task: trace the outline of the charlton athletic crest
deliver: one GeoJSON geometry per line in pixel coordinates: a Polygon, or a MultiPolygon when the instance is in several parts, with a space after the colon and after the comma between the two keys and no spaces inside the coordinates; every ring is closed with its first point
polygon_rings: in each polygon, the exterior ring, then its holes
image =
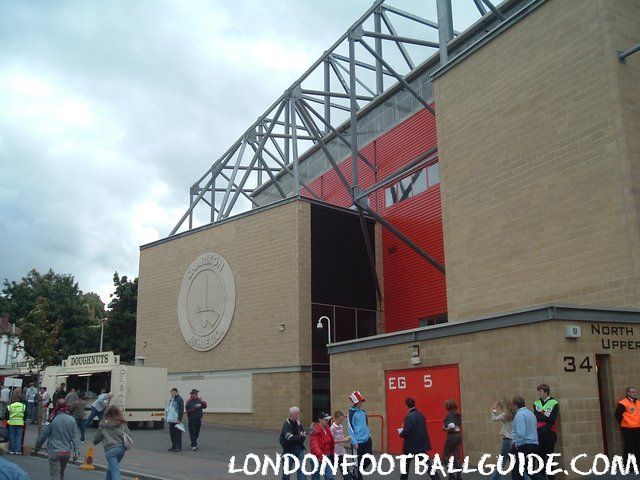
{"type": "Polygon", "coordinates": [[[228,330],[234,314],[235,306],[235,280],[230,267],[225,258],[216,253],[211,252],[200,255],[190,266],[184,276],[179,293],[178,306],[178,315],[181,332],[186,342],[194,349],[200,351],[210,350],[219,344],[228,330]]]}

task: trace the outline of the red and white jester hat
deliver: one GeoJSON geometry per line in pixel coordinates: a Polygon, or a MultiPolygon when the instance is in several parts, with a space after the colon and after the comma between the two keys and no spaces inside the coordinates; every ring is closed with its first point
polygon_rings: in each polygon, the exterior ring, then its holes
{"type": "Polygon", "coordinates": [[[348,396],[349,399],[354,405],[365,400],[361,393],[357,390],[348,396]]]}

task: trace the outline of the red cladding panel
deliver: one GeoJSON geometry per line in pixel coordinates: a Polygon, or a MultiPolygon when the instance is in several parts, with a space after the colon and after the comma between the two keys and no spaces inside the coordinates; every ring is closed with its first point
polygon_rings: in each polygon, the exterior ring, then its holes
{"type": "MultiPolygon", "coordinates": [[[[383,229],[382,242],[383,256],[386,332],[419,327],[419,319],[446,313],[446,295],[445,276],[387,230],[383,229]]],[[[422,110],[401,124],[390,130],[362,149],[362,153],[379,167],[377,175],[363,162],[359,161],[359,184],[364,190],[436,145],[436,130],[435,119],[427,110],[422,110]]],[[[384,192],[380,191],[369,199],[371,204],[387,220],[428,253],[444,265],[444,254],[440,192],[438,184],[419,194],[389,207],[384,206],[384,192]]],[[[310,186],[327,202],[348,208],[351,204],[349,195],[335,172],[331,170],[314,181],[310,186]]],[[[351,161],[349,157],[339,164],[342,174],[351,182],[351,161]]]]}

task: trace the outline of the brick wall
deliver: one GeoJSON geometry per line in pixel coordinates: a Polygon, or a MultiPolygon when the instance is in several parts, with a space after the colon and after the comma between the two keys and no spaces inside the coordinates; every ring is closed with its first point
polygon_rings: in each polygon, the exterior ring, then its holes
{"type": "Polygon", "coordinates": [[[616,2],[601,0],[551,0],[435,81],[438,141],[441,166],[443,216],[449,317],[451,321],[548,302],[609,306],[640,306],[640,217],[639,112],[640,90],[638,58],[629,57],[628,66],[617,63],[615,50],[628,48],[637,43],[640,27],[639,3],[631,0],[616,2]]]}
{"type": "MultiPolygon", "coordinates": [[[[602,339],[640,342],[640,325],[632,325],[634,333],[630,335],[608,335],[591,333],[591,323],[558,321],[548,321],[529,325],[509,327],[474,333],[456,335],[419,342],[422,363],[415,367],[410,364],[410,343],[335,354],[331,355],[332,409],[347,408],[346,396],[356,387],[365,395],[367,413],[387,416],[385,400],[385,371],[390,370],[459,364],[464,451],[476,463],[483,453],[499,454],[500,446],[499,425],[490,421],[490,410],[493,404],[503,396],[510,398],[517,394],[522,395],[530,409],[536,398],[536,386],[541,383],[550,384],[552,396],[560,402],[557,451],[565,458],[585,452],[590,455],[603,451],[600,406],[595,359],[596,354],[609,354],[613,400],[603,407],[606,416],[611,419],[615,408],[615,402],[624,396],[624,387],[635,382],[640,374],[637,350],[605,349],[602,345],[602,339]],[[565,327],[569,324],[582,326],[582,337],[576,340],[565,339],[565,327]],[[576,358],[576,372],[566,372],[568,355],[576,358]],[[578,365],[589,356],[590,371],[578,365]],[[544,342],[534,341],[544,337],[544,342]]],[[[429,420],[444,418],[444,408],[440,405],[424,405],[417,404],[429,420]]],[[[609,454],[621,454],[621,439],[616,425],[609,454]]],[[[374,450],[380,447],[380,430],[378,421],[371,421],[374,450]]],[[[627,328],[631,325],[607,325],[627,328]]]]}
{"type": "MultiPolygon", "coordinates": [[[[289,203],[141,249],[136,346],[136,355],[146,357],[145,365],[167,367],[170,373],[179,372],[217,371],[310,365],[311,343],[308,325],[311,310],[310,207],[306,202],[296,201],[289,203]],[[236,309],[229,330],[219,345],[207,352],[195,351],[184,341],[178,325],[178,294],[183,277],[189,266],[200,254],[213,251],[225,257],[234,273],[236,285],[236,309]],[[278,330],[281,324],[285,324],[285,332],[278,330]]],[[[286,417],[290,401],[307,404],[301,406],[310,410],[310,373],[253,374],[253,394],[254,416],[265,417],[245,420],[242,415],[221,415],[232,423],[279,429],[280,419],[286,417]],[[281,383],[285,386],[286,395],[274,395],[269,385],[281,383]]]]}

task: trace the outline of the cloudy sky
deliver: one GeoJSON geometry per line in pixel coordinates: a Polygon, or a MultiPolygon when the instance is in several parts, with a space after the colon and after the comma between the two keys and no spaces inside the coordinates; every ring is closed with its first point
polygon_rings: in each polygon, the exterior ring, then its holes
{"type": "MultiPolygon", "coordinates": [[[[112,290],[112,272],[137,277],[139,245],[167,236],[187,206],[189,187],[223,151],[373,3],[369,0],[226,0],[46,1],[0,0],[0,279],[18,280],[32,268],[73,274],[83,290],[98,292],[106,302],[112,290]]],[[[435,20],[435,0],[389,0],[389,4],[435,20]]],[[[461,29],[479,17],[471,0],[454,0],[456,28],[461,29]]]]}

